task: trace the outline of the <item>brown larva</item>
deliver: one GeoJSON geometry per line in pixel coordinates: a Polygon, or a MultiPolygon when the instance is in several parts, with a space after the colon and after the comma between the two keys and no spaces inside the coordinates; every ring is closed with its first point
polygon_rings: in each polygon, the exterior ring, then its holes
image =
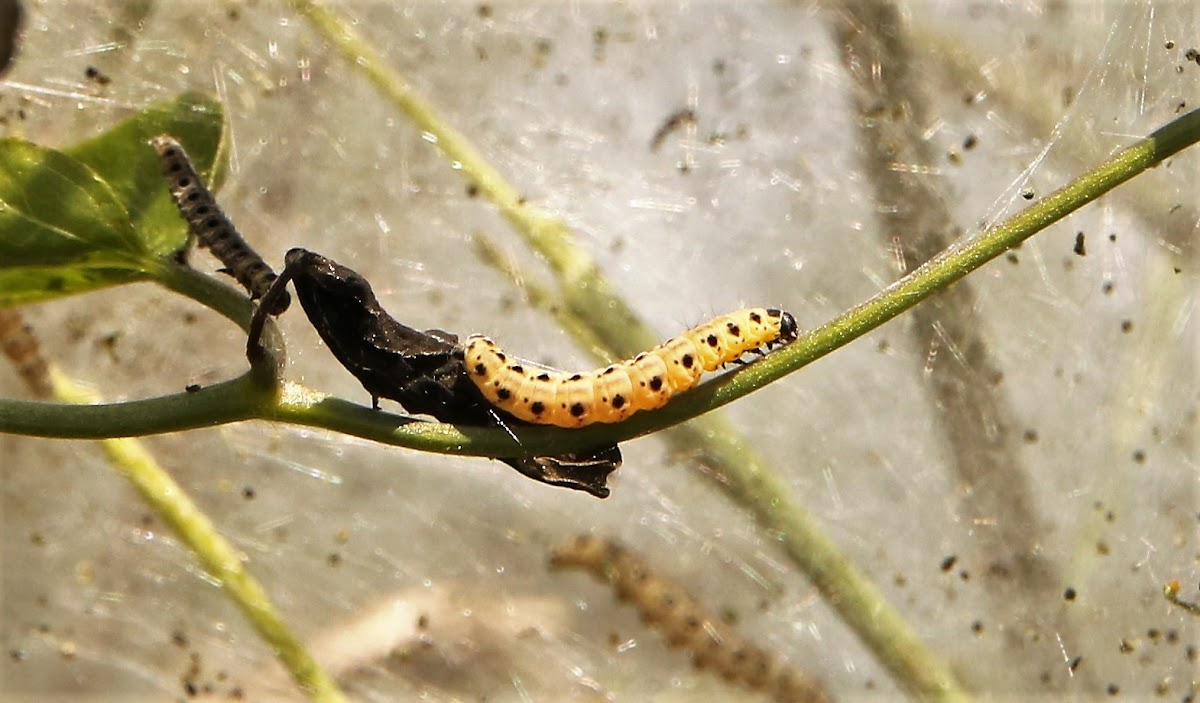
{"type": "Polygon", "coordinates": [[[50,397],[53,391],[50,380],[48,363],[41,353],[38,341],[31,327],[25,323],[22,315],[17,309],[0,309],[0,350],[11,362],[34,395],[38,397],[50,397]]]}
{"type": "Polygon", "coordinates": [[[583,535],[560,547],[553,553],[550,563],[553,569],[579,568],[612,586],[619,600],[630,603],[637,609],[643,622],[661,632],[668,646],[682,648],[690,652],[696,669],[711,669],[725,680],[768,695],[773,701],[795,703],[827,703],[831,700],[821,683],[775,657],[739,635],[727,624],[712,614],[682,586],[653,572],[641,557],[616,541],[590,535],[583,535]]]}

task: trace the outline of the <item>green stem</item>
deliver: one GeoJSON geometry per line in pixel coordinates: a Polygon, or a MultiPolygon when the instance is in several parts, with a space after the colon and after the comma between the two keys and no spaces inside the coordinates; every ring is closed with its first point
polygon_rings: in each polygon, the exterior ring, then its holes
{"type": "MultiPolygon", "coordinates": [[[[343,703],[346,699],[331,676],[321,669],[308,652],[302,641],[293,634],[261,585],[245,568],[246,557],[223,537],[208,518],[144,447],[135,439],[104,439],[101,444],[111,464],[139,493],[145,501],[179,536],[242,611],[311,700],[321,703],[343,703]]],[[[52,369],[51,380],[56,397],[73,404],[96,403],[97,397],[77,386],[62,374],[52,369]]]]}
{"type": "MultiPolygon", "coordinates": [[[[1200,110],[1176,119],[1080,178],[987,232],[948,249],[870,299],[754,363],[715,378],[680,396],[660,410],[635,415],[621,424],[572,430],[524,428],[517,430],[522,455],[579,449],[605,442],[629,440],[683,422],[738,399],[801,368],[873,330],[1019,244],[1043,228],[1200,140],[1200,110]]],[[[513,441],[503,431],[469,428],[460,431],[433,423],[413,423],[408,417],[381,412],[362,413],[362,406],[327,398],[271,403],[244,378],[207,387],[196,393],[107,405],[65,406],[8,399],[0,399],[0,431],[44,437],[100,438],[176,431],[248,419],[276,419],[338,431],[401,446],[468,455],[486,455],[496,452],[512,453],[513,441]]],[[[249,317],[250,305],[231,288],[214,283],[209,277],[182,269],[163,283],[211,306],[244,326],[249,317]],[[231,297],[228,304],[219,301],[227,294],[231,297]]]]}

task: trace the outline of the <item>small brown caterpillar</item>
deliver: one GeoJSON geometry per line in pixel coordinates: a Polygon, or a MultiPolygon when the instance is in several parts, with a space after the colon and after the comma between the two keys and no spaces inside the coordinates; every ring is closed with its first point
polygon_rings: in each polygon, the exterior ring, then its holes
{"type": "MultiPolygon", "coordinates": [[[[221,208],[198,174],[186,152],[176,139],[166,135],[161,135],[150,141],[157,154],[172,197],[181,214],[200,246],[209,248],[214,256],[222,262],[227,270],[250,294],[253,300],[263,296],[277,277],[274,271],[245,240],[221,208]]],[[[290,296],[283,291],[269,312],[276,315],[285,311],[290,303],[290,296]]]]}
{"type": "Polygon", "coordinates": [[[738,635],[732,628],[707,610],[681,586],[652,572],[641,557],[616,541],[590,535],[583,535],[555,550],[549,563],[552,569],[578,568],[613,586],[618,600],[631,603],[638,611],[643,622],[659,630],[665,638],[668,646],[687,649],[692,655],[696,669],[712,668],[726,681],[738,683],[751,690],[763,692],[778,702],[826,703],[831,700],[822,684],[738,635]]]}
{"type": "Polygon", "coordinates": [[[0,350],[11,362],[32,393],[37,397],[49,397],[53,394],[48,362],[41,353],[38,339],[19,311],[11,308],[0,309],[0,350]]]}
{"type": "Polygon", "coordinates": [[[695,387],[703,373],[739,360],[743,354],[795,340],[799,332],[793,315],[776,309],[752,308],[716,318],[629,360],[591,372],[572,374],[541,368],[530,368],[501,351],[488,337],[470,336],[464,346],[464,362],[470,377],[490,403],[530,423],[576,428],[595,423],[618,423],[638,411],[654,409],[665,405],[673,395],[695,387]]]}

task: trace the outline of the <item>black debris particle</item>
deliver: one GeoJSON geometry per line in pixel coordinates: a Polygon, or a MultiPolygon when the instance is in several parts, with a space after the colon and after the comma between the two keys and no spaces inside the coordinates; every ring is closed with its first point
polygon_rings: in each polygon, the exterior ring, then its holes
{"type": "Polygon", "coordinates": [[[1175,42],[1171,40],[1167,40],[1164,44],[1164,48],[1169,50],[1175,48],[1175,42]]]}
{"type": "Polygon", "coordinates": [[[1075,600],[1077,596],[1076,590],[1072,587],[1068,587],[1064,592],[1064,596],[1063,596],[1066,601],[1071,602],[1075,600]]]}
{"type": "Polygon", "coordinates": [[[1078,668],[1082,661],[1082,656],[1077,656],[1072,658],[1068,664],[1068,670],[1073,674],[1078,668]]]}
{"type": "Polygon", "coordinates": [[[984,630],[984,626],[981,620],[975,620],[971,625],[971,630],[974,634],[978,635],[982,634],[984,630]]]}
{"type": "Polygon", "coordinates": [[[248,485],[242,488],[242,497],[246,500],[252,500],[256,498],[256,490],[251,486],[248,485]]]}
{"type": "Polygon", "coordinates": [[[1122,333],[1129,334],[1133,329],[1133,322],[1130,320],[1123,320],[1120,326],[1122,333]]]}
{"type": "Polygon", "coordinates": [[[971,150],[978,145],[978,139],[976,135],[970,133],[964,140],[962,144],[962,148],[967,151],[971,150]]]}
{"type": "Polygon", "coordinates": [[[1027,200],[1033,200],[1035,196],[1034,190],[1030,188],[1026,188],[1021,191],[1021,197],[1027,200]]]}
{"type": "Polygon", "coordinates": [[[1023,434],[1023,439],[1026,444],[1033,444],[1037,443],[1039,439],[1039,435],[1037,430],[1031,428],[1025,430],[1023,434]]]}
{"type": "Polygon", "coordinates": [[[1116,285],[1111,281],[1105,281],[1102,285],[1101,290],[1104,295],[1111,295],[1116,285]]]}
{"type": "Polygon", "coordinates": [[[111,83],[112,79],[97,68],[89,65],[85,70],[85,77],[98,85],[107,85],[111,83]]]}
{"type": "Polygon", "coordinates": [[[956,555],[951,555],[946,557],[942,560],[940,568],[944,572],[949,572],[955,565],[958,559],[956,555]]]}
{"type": "Polygon", "coordinates": [[[476,8],[476,13],[479,18],[483,19],[487,19],[491,17],[493,13],[493,9],[491,5],[486,3],[481,3],[476,8]]]}
{"type": "Polygon", "coordinates": [[[1086,256],[1085,235],[1082,231],[1076,233],[1073,250],[1075,254],[1081,257],[1086,256]]]}
{"type": "Polygon", "coordinates": [[[202,386],[198,384],[188,384],[185,388],[186,393],[195,393],[199,392],[202,388],[202,386]]]}

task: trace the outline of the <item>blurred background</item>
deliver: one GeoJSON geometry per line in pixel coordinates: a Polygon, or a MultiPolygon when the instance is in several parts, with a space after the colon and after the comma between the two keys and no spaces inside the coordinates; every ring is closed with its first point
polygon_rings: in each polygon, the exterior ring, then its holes
{"type": "MultiPolygon", "coordinates": [[[[565,220],[633,307],[665,338],[714,315],[752,305],[783,307],[810,329],[868,297],[953,240],[975,234],[1200,103],[1200,8],[1183,2],[874,3],[870,2],[438,2],[336,2],[334,6],[531,201],[565,220]]],[[[947,293],[817,363],[721,411],[774,466],[816,521],[980,700],[1193,699],[1200,620],[1162,599],[1163,582],[1177,578],[1192,599],[1200,581],[1198,260],[1200,155],[1193,148],[1044,232],[947,293]]],[[[625,461],[606,500],[530,482],[497,461],[423,454],[320,431],[254,422],[145,439],[150,449],[240,549],[282,611],[358,701],[763,700],[693,668],[602,586],[578,573],[547,573],[549,550],[581,531],[620,538],[757,641],[819,678],[839,700],[893,700],[903,692],[762,529],[707,478],[703,459],[650,436],[624,444],[625,461]]],[[[282,2],[27,2],[18,56],[0,83],[0,132],[59,147],[90,137],[153,102],[190,89],[217,94],[228,111],[233,167],[219,200],[253,245],[277,266],[291,245],[319,251],[365,274],[389,312],[409,325],[491,335],[513,353],[564,369],[596,364],[475,250],[483,236],[537,285],[551,283],[543,263],[402,114],[282,2]]],[[[237,610],[90,443],[0,435],[0,690],[6,700],[302,699],[237,610]]],[[[198,304],[145,283],[26,308],[50,359],[112,401],[168,394],[242,373],[244,334],[198,304]]],[[[293,381],[367,405],[370,397],[333,359],[299,311],[282,317],[293,381]]],[[[0,365],[0,394],[28,397],[15,371],[0,365]]],[[[206,252],[193,265],[216,271],[206,252]]]]}

